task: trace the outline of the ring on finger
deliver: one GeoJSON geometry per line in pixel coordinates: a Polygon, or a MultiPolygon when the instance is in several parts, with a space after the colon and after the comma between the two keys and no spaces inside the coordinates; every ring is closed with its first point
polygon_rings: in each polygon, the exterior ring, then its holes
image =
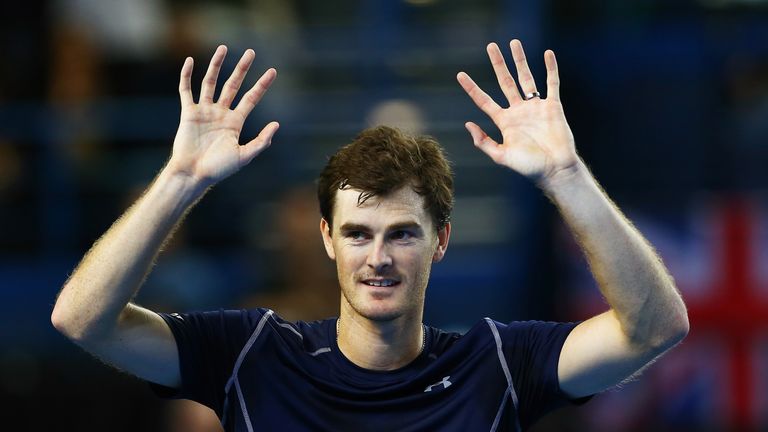
{"type": "Polygon", "coordinates": [[[540,98],[541,95],[540,92],[536,91],[528,93],[527,92],[524,96],[524,100],[526,101],[530,100],[534,98],[540,98]]]}

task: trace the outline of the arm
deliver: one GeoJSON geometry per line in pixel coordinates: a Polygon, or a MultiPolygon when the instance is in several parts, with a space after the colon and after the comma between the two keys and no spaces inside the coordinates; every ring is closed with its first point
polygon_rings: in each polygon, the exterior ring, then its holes
{"type": "Polygon", "coordinates": [[[180,123],[169,161],[140,199],[93,245],[59,293],[51,318],[57,329],[88,351],[115,366],[144,379],[175,388],[180,382],[179,362],[175,340],[167,324],[155,313],[130,303],[144,280],[162,246],[189,210],[212,185],[232,174],[248,163],[269,144],[278,127],[276,122],[269,123],[256,138],[244,145],[239,145],[238,140],[245,119],[264,94],[276,76],[275,69],[268,70],[244,96],[235,109],[229,108],[254,58],[253,50],[246,51],[229,80],[225,83],[218,101],[212,102],[218,74],[227,49],[222,46],[216,50],[203,81],[199,103],[194,103],[191,90],[192,58],[187,58],[182,69],[179,88],[182,109],[180,123]]]}
{"type": "MultiPolygon", "coordinates": [[[[576,153],[573,136],[565,118],[559,96],[559,79],[556,60],[552,50],[545,53],[547,72],[547,98],[521,96],[496,44],[489,44],[488,53],[499,83],[510,104],[508,108],[501,108],[462,71],[456,78],[479,108],[489,116],[502,133],[503,141],[500,145],[474,123],[465,124],[475,144],[495,161],[533,180],[555,204],[583,250],[595,278],[610,307],[608,311],[583,322],[572,331],[566,340],[560,355],[558,373],[561,389],[571,397],[587,396],[617,385],[677,343],[687,334],[689,326],[685,306],[662,262],[648,243],[609,199],[576,153]]],[[[536,87],[519,40],[512,40],[511,46],[521,88],[526,95],[536,94],[536,87]]]]}

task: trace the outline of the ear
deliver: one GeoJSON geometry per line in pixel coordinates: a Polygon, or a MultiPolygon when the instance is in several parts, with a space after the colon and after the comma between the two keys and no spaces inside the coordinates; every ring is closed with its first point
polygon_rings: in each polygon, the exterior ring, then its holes
{"type": "Polygon", "coordinates": [[[432,260],[434,263],[441,261],[445,254],[448,246],[450,236],[451,226],[450,222],[447,222],[444,227],[439,230],[437,234],[438,240],[437,247],[432,260]]]}
{"type": "Polygon", "coordinates": [[[320,229],[326,251],[330,259],[335,260],[335,252],[333,246],[330,229],[331,228],[327,221],[323,218],[321,218],[320,225],[320,229]]]}

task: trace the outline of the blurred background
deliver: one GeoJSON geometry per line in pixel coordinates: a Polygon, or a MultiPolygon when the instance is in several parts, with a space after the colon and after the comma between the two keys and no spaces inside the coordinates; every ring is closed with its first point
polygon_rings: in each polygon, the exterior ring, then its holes
{"type": "Polygon", "coordinates": [[[563,103],[580,153],[609,194],[657,248],[676,279],[690,309],[693,330],[684,343],[622,390],[603,393],[582,408],[561,410],[536,424],[534,431],[768,431],[768,2],[759,0],[500,1],[414,0],[331,1],[285,0],[180,1],[176,0],[32,0],[4,4],[0,25],[0,430],[218,431],[208,412],[193,405],[158,400],[143,382],[107,368],[56,333],[49,318],[57,292],[83,254],[144,189],[168,158],[179,115],[177,76],[185,56],[196,57],[196,86],[216,45],[224,43],[231,49],[221,76],[227,75],[246,47],[258,54],[247,85],[269,66],[277,67],[280,77],[247,122],[243,137],[253,137],[268,120],[282,123],[272,146],[241,172],[219,185],[194,209],[163,255],[136,301],[163,312],[269,306],[287,318],[309,320],[337,314],[338,292],[333,265],[322,252],[313,182],[329,155],[367,126],[383,123],[435,136],[446,148],[456,172],[456,206],[451,245],[445,260],[433,268],[425,316],[427,323],[459,332],[486,315],[502,321],[523,319],[582,320],[606,308],[578,249],[551,204],[529,182],[492,164],[473,144],[462,123],[471,119],[490,131],[493,127],[456,84],[455,74],[463,69],[500,102],[502,98],[484,50],[487,42],[521,38],[540,89],[546,87],[542,51],[554,48],[560,64],[563,103]]]}

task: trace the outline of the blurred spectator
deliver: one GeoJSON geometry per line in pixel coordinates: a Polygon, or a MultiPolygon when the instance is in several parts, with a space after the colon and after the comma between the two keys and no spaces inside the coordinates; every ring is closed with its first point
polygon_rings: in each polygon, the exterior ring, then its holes
{"type": "Polygon", "coordinates": [[[100,141],[99,124],[94,121],[93,111],[95,102],[102,96],[103,59],[90,38],[81,29],[66,25],[57,25],[52,32],[52,64],[49,77],[49,102],[54,108],[55,122],[50,126],[58,131],[54,134],[55,147],[68,162],[73,162],[75,167],[82,169],[100,166],[104,153],[100,141]]]}
{"type": "MultiPolygon", "coordinates": [[[[212,251],[205,251],[188,241],[188,233],[189,227],[183,223],[164,247],[158,258],[158,263],[147,278],[136,299],[137,303],[158,311],[178,311],[213,310],[233,304],[232,292],[227,287],[227,279],[220,268],[216,264],[212,251]]],[[[144,189],[144,185],[132,189],[123,201],[125,209],[138,199],[144,189]]]]}
{"type": "Polygon", "coordinates": [[[280,200],[275,210],[274,217],[275,230],[269,230],[276,260],[270,268],[276,269],[268,292],[247,298],[243,304],[247,307],[267,307],[274,310],[285,319],[311,321],[337,316],[339,307],[340,293],[333,263],[327,256],[323,246],[319,229],[320,218],[316,196],[313,189],[303,187],[289,190],[280,200]]]}
{"type": "Polygon", "coordinates": [[[162,0],[134,0],[130,1],[112,0],[59,0],[55,2],[54,14],[58,21],[68,27],[79,29],[107,56],[114,59],[126,58],[151,60],[166,48],[163,43],[157,43],[166,40],[169,22],[166,2],[162,0]]]}
{"type": "Polygon", "coordinates": [[[20,152],[15,143],[0,137],[0,204],[9,196],[11,192],[16,186],[21,176],[22,164],[20,152]]]}
{"type": "Polygon", "coordinates": [[[55,25],[51,39],[53,63],[50,72],[49,80],[50,90],[50,100],[54,105],[68,107],[85,104],[92,101],[95,97],[100,95],[101,81],[101,69],[102,61],[100,52],[94,45],[94,40],[79,27],[68,25],[55,25]]]}
{"type": "Polygon", "coordinates": [[[11,235],[12,227],[18,227],[27,217],[23,210],[27,210],[25,201],[29,201],[29,197],[22,193],[23,189],[23,170],[25,165],[21,151],[17,144],[0,136],[0,210],[0,251],[12,250],[24,243],[30,242],[30,235],[22,233],[11,235]]]}
{"type": "MultiPolygon", "coordinates": [[[[299,187],[287,191],[278,203],[273,214],[274,228],[267,231],[270,235],[276,260],[270,268],[274,269],[273,284],[265,293],[250,296],[244,300],[243,308],[265,307],[274,310],[283,318],[294,321],[298,320],[311,321],[338,315],[340,291],[332,263],[326,255],[321,239],[319,228],[320,219],[316,196],[313,189],[308,187],[299,187]]],[[[209,408],[195,402],[185,400],[169,403],[168,422],[171,431],[211,432],[223,430],[214,412],[209,408]]],[[[190,274],[180,274],[178,279],[188,279],[190,274]]]]}
{"type": "Polygon", "coordinates": [[[365,122],[369,126],[386,125],[397,128],[415,135],[422,135],[426,133],[427,123],[424,112],[416,103],[406,100],[385,100],[375,105],[368,114],[365,122]]]}

